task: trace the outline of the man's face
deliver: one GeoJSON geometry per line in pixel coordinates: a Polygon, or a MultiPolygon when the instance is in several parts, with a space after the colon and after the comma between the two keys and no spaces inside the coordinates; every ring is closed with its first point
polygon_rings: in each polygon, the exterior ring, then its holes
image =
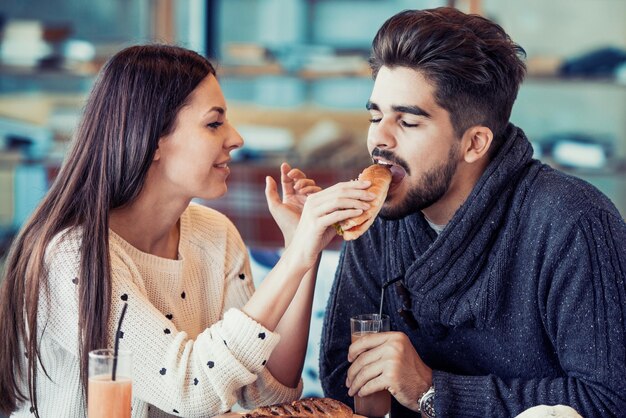
{"type": "Polygon", "coordinates": [[[453,177],[460,159],[460,139],[456,137],[448,112],[436,104],[434,97],[434,86],[425,79],[420,72],[404,67],[389,68],[383,66],[377,75],[368,106],[371,116],[371,122],[368,134],[368,149],[375,161],[393,164],[391,168],[393,178],[386,202],[379,215],[386,219],[398,219],[415,212],[429,207],[444,197],[455,187],[453,177]]]}

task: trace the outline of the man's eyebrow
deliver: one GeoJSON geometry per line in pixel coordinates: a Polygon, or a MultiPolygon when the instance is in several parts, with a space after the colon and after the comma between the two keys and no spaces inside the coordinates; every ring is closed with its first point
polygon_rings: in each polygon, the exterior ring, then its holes
{"type": "MultiPolygon", "coordinates": [[[[424,117],[431,118],[430,114],[420,107],[415,105],[395,105],[391,107],[393,111],[399,113],[406,113],[424,117]]],[[[366,104],[366,109],[371,110],[380,111],[379,106],[375,103],[368,101],[366,104]]]]}
{"type": "Polygon", "coordinates": [[[392,110],[395,112],[402,113],[407,113],[412,114],[418,116],[422,116],[427,118],[431,118],[431,115],[420,107],[415,105],[400,105],[396,106],[392,106],[392,110]]]}
{"type": "Polygon", "coordinates": [[[366,104],[366,110],[376,110],[376,111],[380,110],[377,104],[374,103],[368,100],[366,104]]]}

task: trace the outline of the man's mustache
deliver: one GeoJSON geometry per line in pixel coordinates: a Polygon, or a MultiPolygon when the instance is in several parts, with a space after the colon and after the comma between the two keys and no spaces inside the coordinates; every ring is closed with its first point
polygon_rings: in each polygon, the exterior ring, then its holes
{"type": "Polygon", "coordinates": [[[410,170],[408,164],[402,159],[398,157],[393,153],[391,151],[383,150],[379,148],[374,148],[372,152],[372,157],[379,157],[389,161],[396,165],[402,167],[409,176],[410,174],[410,170]]]}

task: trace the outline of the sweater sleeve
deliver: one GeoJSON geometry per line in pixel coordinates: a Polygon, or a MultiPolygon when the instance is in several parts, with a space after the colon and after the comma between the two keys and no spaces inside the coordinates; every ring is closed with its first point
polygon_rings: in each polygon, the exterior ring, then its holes
{"type": "MultiPolygon", "coordinates": [[[[249,253],[233,223],[227,222],[228,231],[227,238],[227,251],[236,256],[226,258],[232,260],[231,264],[226,266],[224,305],[224,310],[236,309],[240,310],[250,298],[255,291],[250,264],[249,253]]],[[[302,393],[302,378],[296,388],[290,388],[277,381],[268,369],[264,368],[258,376],[258,380],[250,385],[243,386],[238,392],[238,402],[245,408],[251,409],[259,406],[292,401],[298,399],[302,393]]]]}
{"type": "Polygon", "coordinates": [[[461,376],[439,371],[433,371],[433,381],[436,389],[435,406],[438,415],[473,417],[498,416],[513,416],[530,406],[542,404],[567,404],[586,417],[622,417],[626,411],[626,291],[625,283],[626,241],[626,227],[623,220],[613,214],[591,209],[575,226],[560,251],[547,255],[550,261],[542,275],[539,287],[542,314],[545,328],[563,371],[562,375],[533,379],[502,379],[496,376],[461,376]]]}

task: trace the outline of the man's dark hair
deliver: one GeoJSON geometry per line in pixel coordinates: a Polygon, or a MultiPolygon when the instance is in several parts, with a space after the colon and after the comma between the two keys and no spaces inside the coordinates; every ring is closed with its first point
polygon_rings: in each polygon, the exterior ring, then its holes
{"type": "Polygon", "coordinates": [[[443,7],[429,10],[405,10],[388,19],[379,30],[373,41],[370,63],[374,78],[381,67],[407,67],[420,72],[430,82],[435,85],[435,99],[438,105],[450,112],[452,126],[459,137],[471,126],[480,125],[489,127],[494,132],[494,138],[501,138],[508,123],[511,111],[526,70],[524,62],[525,50],[512,41],[501,26],[478,15],[469,15],[453,8],[443,7]]]}

